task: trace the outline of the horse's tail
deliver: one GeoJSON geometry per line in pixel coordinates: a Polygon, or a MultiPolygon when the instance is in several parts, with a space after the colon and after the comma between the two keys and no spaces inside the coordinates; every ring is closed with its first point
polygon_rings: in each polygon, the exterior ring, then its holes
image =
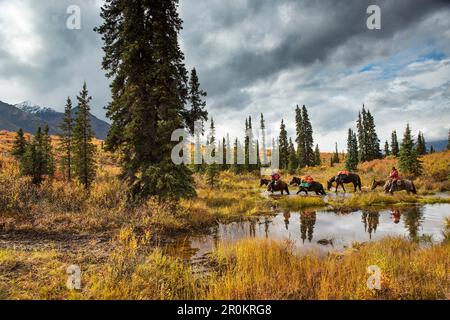
{"type": "Polygon", "coordinates": [[[286,184],[286,188],[285,189],[288,195],[290,194],[289,188],[287,182],[286,184]]]}
{"type": "Polygon", "coordinates": [[[359,186],[360,191],[362,191],[362,184],[360,176],[358,174],[357,178],[358,184],[358,188],[359,186]]]}

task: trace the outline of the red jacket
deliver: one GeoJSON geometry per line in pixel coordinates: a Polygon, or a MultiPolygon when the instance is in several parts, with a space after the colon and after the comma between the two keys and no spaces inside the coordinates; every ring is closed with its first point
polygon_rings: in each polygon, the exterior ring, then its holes
{"type": "Polygon", "coordinates": [[[399,174],[398,170],[394,170],[390,173],[389,177],[390,179],[397,180],[399,179],[399,174]]]}
{"type": "Polygon", "coordinates": [[[278,181],[280,179],[280,175],[277,173],[276,173],[272,175],[272,179],[275,181],[278,181]]]}

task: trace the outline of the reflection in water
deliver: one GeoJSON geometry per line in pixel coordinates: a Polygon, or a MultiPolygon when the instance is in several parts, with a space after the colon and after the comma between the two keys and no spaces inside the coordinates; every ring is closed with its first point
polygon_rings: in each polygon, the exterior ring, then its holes
{"type": "Polygon", "coordinates": [[[379,224],[379,213],[377,212],[363,211],[362,214],[362,219],[364,226],[364,230],[369,234],[369,238],[372,239],[372,235],[377,232],[377,228],[379,224]]]}
{"type": "Polygon", "coordinates": [[[424,216],[423,208],[419,207],[412,207],[414,208],[409,208],[403,212],[402,213],[404,220],[405,227],[408,229],[410,239],[417,239],[419,236],[419,230],[423,221],[423,214],[424,216]]]}
{"type": "Polygon", "coordinates": [[[221,242],[233,242],[237,240],[249,238],[262,238],[280,240],[292,240],[298,249],[315,249],[326,253],[331,248],[318,245],[314,239],[333,239],[334,249],[340,249],[351,245],[354,241],[363,242],[374,240],[379,240],[387,236],[397,236],[408,237],[413,240],[425,235],[432,235],[434,242],[443,240],[442,232],[445,218],[450,216],[450,204],[442,204],[440,205],[427,205],[422,207],[398,208],[376,211],[370,210],[344,211],[331,212],[326,210],[322,211],[281,212],[277,215],[261,217],[250,221],[236,222],[228,224],[221,224],[210,230],[210,234],[178,238],[169,248],[179,256],[183,255],[192,258],[198,258],[209,252],[221,242]],[[298,226],[293,228],[289,226],[298,226]]]}
{"type": "Polygon", "coordinates": [[[289,230],[289,220],[291,217],[291,213],[289,212],[285,212],[283,213],[285,226],[286,230],[289,230]]]}
{"type": "Polygon", "coordinates": [[[316,221],[316,212],[314,211],[305,211],[300,213],[300,226],[302,243],[304,244],[306,239],[306,237],[311,244],[312,241],[314,232],[314,228],[316,221]]]}

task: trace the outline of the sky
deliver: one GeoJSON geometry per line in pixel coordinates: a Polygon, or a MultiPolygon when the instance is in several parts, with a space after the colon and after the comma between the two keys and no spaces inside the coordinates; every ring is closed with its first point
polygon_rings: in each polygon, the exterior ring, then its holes
{"type": "MultiPolygon", "coordinates": [[[[450,1],[416,0],[377,1],[355,0],[340,1],[328,0],[181,0],[179,10],[185,26],[180,35],[181,48],[185,54],[187,68],[197,68],[201,85],[208,93],[206,100],[209,113],[215,119],[218,135],[243,136],[245,117],[251,115],[256,128],[260,113],[264,113],[270,137],[278,135],[281,119],[285,120],[289,134],[294,136],[295,105],[306,105],[309,111],[315,138],[322,151],[331,151],[337,141],[340,151],[345,149],[348,128],[354,128],[358,112],[364,104],[374,115],[380,140],[384,142],[395,128],[401,136],[408,121],[414,133],[422,131],[428,141],[446,139],[450,124],[450,1]],[[369,30],[365,24],[369,15],[365,10],[373,3],[381,8],[381,30],[369,30]]],[[[27,100],[62,111],[67,96],[75,97],[85,80],[93,97],[92,113],[105,120],[105,107],[110,99],[109,82],[100,66],[103,54],[101,37],[92,30],[102,22],[99,14],[102,0],[0,0],[0,100],[14,104],[27,100]],[[70,30],[66,27],[67,9],[71,5],[78,5],[81,10],[81,30],[70,30]]]]}

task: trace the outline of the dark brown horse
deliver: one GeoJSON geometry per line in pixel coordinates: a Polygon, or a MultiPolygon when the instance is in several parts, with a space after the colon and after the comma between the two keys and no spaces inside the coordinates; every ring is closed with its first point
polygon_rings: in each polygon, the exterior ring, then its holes
{"type": "Polygon", "coordinates": [[[344,185],[344,184],[348,184],[352,183],[354,186],[354,191],[355,193],[359,187],[360,192],[361,191],[362,185],[360,176],[354,173],[349,173],[348,175],[346,174],[339,175],[334,177],[329,180],[327,186],[328,190],[331,190],[332,186],[333,183],[336,182],[336,193],[338,193],[338,187],[341,186],[345,194],[346,191],[344,185]]]}
{"type": "Polygon", "coordinates": [[[394,194],[394,192],[401,191],[407,191],[408,194],[412,193],[417,195],[417,191],[414,183],[410,180],[405,179],[401,179],[396,182],[395,186],[394,186],[391,191],[391,187],[393,182],[392,180],[383,181],[385,180],[379,180],[381,181],[374,180],[372,184],[372,190],[374,190],[379,186],[383,186],[385,193],[389,193],[394,194]]]}
{"type": "Polygon", "coordinates": [[[268,186],[268,189],[266,189],[272,193],[280,191],[283,196],[284,192],[285,190],[287,194],[290,195],[289,189],[287,184],[281,181],[276,182],[272,189],[272,185],[271,180],[263,179],[261,179],[260,182],[260,186],[268,186]]]}
{"type": "Polygon", "coordinates": [[[290,183],[290,185],[298,185],[300,190],[296,193],[299,194],[302,192],[305,192],[307,196],[308,195],[308,191],[311,192],[315,192],[317,196],[318,195],[326,195],[326,193],[322,184],[318,182],[314,181],[310,183],[309,182],[309,187],[304,187],[302,179],[298,178],[299,177],[294,177],[290,183]]]}

